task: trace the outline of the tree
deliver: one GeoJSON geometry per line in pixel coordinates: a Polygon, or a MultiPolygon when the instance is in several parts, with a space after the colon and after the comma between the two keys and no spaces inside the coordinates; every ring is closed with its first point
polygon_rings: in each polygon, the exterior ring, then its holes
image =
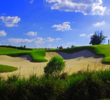
{"type": "Polygon", "coordinates": [[[92,35],[91,38],[90,44],[94,45],[98,45],[104,42],[104,41],[107,37],[102,34],[102,30],[101,32],[97,31],[96,30],[95,34],[92,35]]]}
{"type": "Polygon", "coordinates": [[[45,74],[48,75],[55,75],[55,76],[60,74],[61,71],[64,70],[65,66],[65,62],[64,62],[62,57],[57,56],[53,56],[55,57],[52,57],[50,61],[48,62],[46,67],[44,69],[45,74]]]}

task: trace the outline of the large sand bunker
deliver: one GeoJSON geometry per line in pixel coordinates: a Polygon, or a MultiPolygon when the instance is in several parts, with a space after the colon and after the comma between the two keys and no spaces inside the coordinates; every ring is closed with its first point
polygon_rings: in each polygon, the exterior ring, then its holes
{"type": "MultiPolygon", "coordinates": [[[[90,70],[95,70],[109,68],[109,65],[103,65],[101,62],[101,61],[103,58],[104,57],[94,55],[94,54],[87,50],[84,50],[82,51],[70,54],[65,53],[61,52],[46,52],[46,54],[45,58],[49,60],[54,56],[56,56],[54,55],[60,56],[64,58],[66,64],[65,71],[66,72],[68,72],[70,74],[74,72],[77,72],[81,70],[87,70],[87,66],[90,70]]],[[[47,62],[39,63],[35,63],[31,62],[30,63],[31,59],[29,55],[25,55],[21,57],[12,57],[4,55],[0,55],[0,64],[8,65],[18,67],[19,69],[17,71],[13,72],[5,73],[1,73],[1,76],[6,77],[8,75],[17,74],[21,76],[29,77],[30,75],[37,74],[39,76],[44,74],[44,67],[46,66],[47,62]]]]}
{"type": "Polygon", "coordinates": [[[87,58],[91,57],[96,58],[104,58],[100,56],[98,56],[87,50],[82,50],[82,51],[74,53],[70,53],[58,52],[47,52],[45,58],[48,59],[49,59],[54,56],[60,56],[64,58],[65,60],[69,59],[73,59],[81,57],[87,58]]]}

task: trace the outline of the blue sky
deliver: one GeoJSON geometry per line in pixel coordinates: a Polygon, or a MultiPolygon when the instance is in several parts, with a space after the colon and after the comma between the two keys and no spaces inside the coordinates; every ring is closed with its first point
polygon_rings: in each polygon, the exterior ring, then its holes
{"type": "MultiPolygon", "coordinates": [[[[96,31],[100,31],[102,30],[104,35],[110,38],[110,9],[109,4],[110,6],[110,1],[108,0],[0,0],[0,44],[3,45],[10,45],[21,46],[26,45],[27,47],[38,48],[42,47],[46,47],[50,48],[50,47],[54,48],[58,46],[69,47],[72,45],[79,46],[85,45],[89,45],[90,40],[90,36],[96,31]]],[[[104,43],[107,43],[107,39],[106,42],[104,43]]]]}

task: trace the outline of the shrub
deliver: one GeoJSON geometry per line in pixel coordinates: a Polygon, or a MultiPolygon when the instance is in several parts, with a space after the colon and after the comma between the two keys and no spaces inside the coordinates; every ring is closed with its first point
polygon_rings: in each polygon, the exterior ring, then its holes
{"type": "Polygon", "coordinates": [[[55,75],[55,76],[60,74],[63,69],[64,71],[65,66],[65,62],[64,62],[62,57],[57,56],[53,56],[55,57],[52,57],[50,61],[48,62],[46,68],[45,66],[44,71],[47,75],[51,74],[49,75],[55,75]]]}

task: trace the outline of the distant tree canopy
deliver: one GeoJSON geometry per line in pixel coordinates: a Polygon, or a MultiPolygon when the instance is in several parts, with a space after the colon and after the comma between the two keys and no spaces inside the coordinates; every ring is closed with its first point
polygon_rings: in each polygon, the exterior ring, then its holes
{"type": "Polygon", "coordinates": [[[90,44],[94,45],[98,45],[104,42],[104,41],[107,37],[102,34],[102,30],[101,32],[97,31],[91,36],[91,39],[90,44]]]}

